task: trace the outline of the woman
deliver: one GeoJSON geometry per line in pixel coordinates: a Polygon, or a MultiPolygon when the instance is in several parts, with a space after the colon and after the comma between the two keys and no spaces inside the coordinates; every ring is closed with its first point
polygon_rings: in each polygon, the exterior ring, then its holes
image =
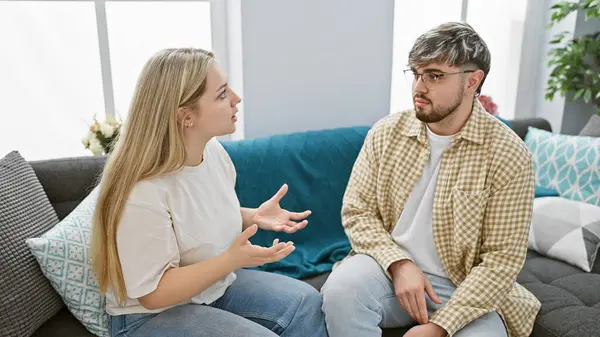
{"type": "Polygon", "coordinates": [[[269,248],[252,245],[249,240],[259,228],[292,233],[306,226],[309,212],[293,213],[280,208],[279,201],[287,191],[286,185],[257,209],[241,208],[234,189],[236,172],[228,154],[214,137],[232,133],[235,129],[237,105],[241,100],[228,86],[219,70],[212,53],[197,49],[167,49],[156,54],[146,64],[140,76],[124,128],[105,166],[94,220],[91,247],[94,268],[102,291],[106,293],[106,310],[109,314],[111,336],[229,336],[327,336],[318,292],[306,283],[276,274],[244,269],[280,260],[295,250],[293,244],[275,242],[269,248]]]}

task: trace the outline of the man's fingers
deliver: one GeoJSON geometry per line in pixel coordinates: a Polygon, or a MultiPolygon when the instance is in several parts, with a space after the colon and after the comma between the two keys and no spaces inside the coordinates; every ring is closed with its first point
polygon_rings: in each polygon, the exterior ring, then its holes
{"type": "Polygon", "coordinates": [[[431,283],[427,277],[425,275],[425,290],[432,301],[438,304],[442,304],[443,303],[439,297],[438,297],[433,288],[431,283]]]}
{"type": "Polygon", "coordinates": [[[416,300],[416,295],[412,293],[407,295],[407,303],[408,301],[410,308],[411,306],[411,311],[416,322],[422,325],[422,321],[420,315],[419,309],[416,300]]]}
{"type": "Polygon", "coordinates": [[[415,299],[417,306],[421,324],[426,324],[428,321],[428,317],[427,308],[425,300],[425,293],[423,292],[419,292],[415,294],[415,299]]]}
{"type": "Polygon", "coordinates": [[[405,295],[400,295],[400,303],[402,307],[411,317],[414,321],[418,321],[417,320],[412,310],[410,303],[408,299],[405,295]]]}

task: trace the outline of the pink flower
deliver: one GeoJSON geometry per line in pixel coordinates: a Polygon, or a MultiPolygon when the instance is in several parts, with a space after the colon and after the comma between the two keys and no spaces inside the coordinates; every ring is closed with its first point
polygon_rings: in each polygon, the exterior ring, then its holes
{"type": "Polygon", "coordinates": [[[497,115],[497,106],[493,101],[491,97],[486,95],[481,95],[477,98],[483,106],[485,110],[489,113],[493,115],[497,115]]]}

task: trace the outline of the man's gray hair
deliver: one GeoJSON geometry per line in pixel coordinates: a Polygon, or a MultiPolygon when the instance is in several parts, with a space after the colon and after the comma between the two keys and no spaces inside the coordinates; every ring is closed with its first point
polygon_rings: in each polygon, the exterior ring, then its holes
{"type": "Polygon", "coordinates": [[[474,68],[481,69],[484,73],[484,77],[477,90],[476,94],[479,95],[484,81],[490,71],[491,55],[485,42],[469,24],[462,22],[449,22],[440,25],[426,32],[417,38],[409,54],[409,67],[414,68],[422,67],[432,63],[447,64],[451,66],[470,66],[474,68]]]}

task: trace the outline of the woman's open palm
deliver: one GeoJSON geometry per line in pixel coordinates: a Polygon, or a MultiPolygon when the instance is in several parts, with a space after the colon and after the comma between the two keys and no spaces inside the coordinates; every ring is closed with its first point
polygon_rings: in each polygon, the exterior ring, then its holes
{"type": "Polygon", "coordinates": [[[284,184],[276,194],[259,206],[254,216],[253,222],[258,225],[263,230],[282,231],[288,233],[293,233],[305,227],[308,222],[306,219],[312,212],[308,210],[301,212],[291,212],[280,207],[280,200],[284,197],[288,190],[287,184],[284,184]]]}

